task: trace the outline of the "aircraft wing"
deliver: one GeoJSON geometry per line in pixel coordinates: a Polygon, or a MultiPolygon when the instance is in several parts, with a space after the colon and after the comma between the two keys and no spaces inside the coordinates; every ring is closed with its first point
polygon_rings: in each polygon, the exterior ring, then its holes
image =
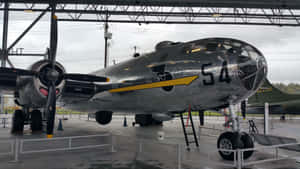
{"type": "Polygon", "coordinates": [[[6,91],[15,91],[17,87],[17,81],[18,77],[25,76],[31,76],[35,74],[33,72],[21,69],[9,68],[0,68],[0,88],[1,92],[6,91]]]}

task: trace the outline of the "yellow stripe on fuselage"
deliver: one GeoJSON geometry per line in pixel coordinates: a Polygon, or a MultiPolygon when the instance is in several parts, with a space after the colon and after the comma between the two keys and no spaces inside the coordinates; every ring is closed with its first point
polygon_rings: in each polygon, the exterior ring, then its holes
{"type": "Polygon", "coordinates": [[[162,87],[170,86],[183,85],[188,85],[193,81],[199,77],[197,76],[189,76],[191,77],[187,77],[170,80],[145,84],[138,85],[125,87],[114,89],[109,90],[110,93],[124,92],[129,91],[139,90],[146,89],[162,87]]]}

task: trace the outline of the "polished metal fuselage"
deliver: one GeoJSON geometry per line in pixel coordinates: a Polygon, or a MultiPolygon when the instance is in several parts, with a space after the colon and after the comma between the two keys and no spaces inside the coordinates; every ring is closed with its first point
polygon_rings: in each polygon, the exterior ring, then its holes
{"type": "Polygon", "coordinates": [[[232,39],[220,38],[212,38],[183,43],[169,43],[168,45],[158,46],[155,52],[145,54],[102,70],[97,71],[92,73],[101,76],[105,76],[109,78],[111,83],[122,84],[122,83],[135,85],[140,84],[149,84],[160,81],[166,81],[188,77],[197,76],[197,78],[187,85],[176,85],[168,87],[158,87],[120,92],[114,92],[106,91],[98,93],[88,100],[77,101],[75,97],[73,103],[72,100],[65,101],[65,107],[81,111],[94,112],[102,110],[115,112],[134,113],[141,113],[145,114],[152,113],[167,113],[188,111],[188,109],[195,110],[217,109],[226,107],[230,104],[236,104],[255,93],[262,80],[266,75],[266,68],[265,59],[259,51],[247,43],[232,39]],[[243,80],[241,74],[246,73],[240,68],[248,64],[257,67],[257,71],[249,73],[256,74],[254,80],[250,80],[250,88],[245,86],[248,81],[243,80]],[[240,61],[241,51],[237,52],[238,48],[250,50],[255,53],[256,58],[250,58],[246,61],[240,61]],[[258,75],[258,71],[263,71],[258,75]]]}

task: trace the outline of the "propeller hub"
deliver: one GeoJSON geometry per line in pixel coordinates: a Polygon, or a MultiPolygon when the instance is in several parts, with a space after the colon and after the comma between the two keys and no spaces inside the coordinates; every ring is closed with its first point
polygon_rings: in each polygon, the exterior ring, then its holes
{"type": "Polygon", "coordinates": [[[62,83],[65,71],[63,67],[60,64],[56,63],[53,69],[50,63],[45,63],[47,64],[41,65],[41,67],[37,70],[39,73],[39,79],[41,82],[45,87],[54,82],[56,86],[57,86],[62,83]]]}
{"type": "Polygon", "coordinates": [[[56,82],[59,77],[60,73],[59,75],[59,72],[58,72],[54,69],[55,70],[51,69],[47,72],[47,76],[46,74],[48,80],[52,82],[56,82]]]}

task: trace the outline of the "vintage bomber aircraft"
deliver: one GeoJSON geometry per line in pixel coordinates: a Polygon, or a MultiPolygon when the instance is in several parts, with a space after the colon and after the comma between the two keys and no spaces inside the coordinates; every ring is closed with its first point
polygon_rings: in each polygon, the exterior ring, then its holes
{"type": "MultiPolygon", "coordinates": [[[[232,108],[256,92],[267,75],[267,65],[264,57],[256,48],[249,44],[238,40],[225,38],[211,38],[182,43],[166,41],[157,44],[154,52],[139,56],[122,63],[88,74],[74,74],[66,73],[64,67],[56,61],[57,35],[57,23],[53,14],[52,22],[50,44],[47,60],[42,60],[33,64],[28,70],[9,68],[0,68],[0,87],[2,91],[10,91],[14,92],[16,103],[21,106],[23,110],[16,110],[13,117],[12,132],[23,132],[24,123],[30,123],[32,131],[42,130],[42,120],[46,118],[48,138],[52,136],[55,117],[56,99],[63,103],[63,107],[81,111],[96,112],[96,120],[101,124],[107,124],[111,121],[113,112],[119,112],[139,114],[142,120],[147,121],[153,119],[162,121],[171,119],[175,114],[185,112],[190,108],[195,111],[200,110],[230,108],[230,119],[233,131],[224,133],[218,138],[218,147],[224,149],[249,148],[253,147],[253,143],[248,134],[240,133],[238,118],[232,108]],[[44,108],[45,112],[41,113],[40,108],[44,108]]],[[[233,160],[233,153],[220,150],[220,154],[224,159],[233,160]]],[[[244,158],[251,157],[252,151],[244,153],[244,158]]]]}

